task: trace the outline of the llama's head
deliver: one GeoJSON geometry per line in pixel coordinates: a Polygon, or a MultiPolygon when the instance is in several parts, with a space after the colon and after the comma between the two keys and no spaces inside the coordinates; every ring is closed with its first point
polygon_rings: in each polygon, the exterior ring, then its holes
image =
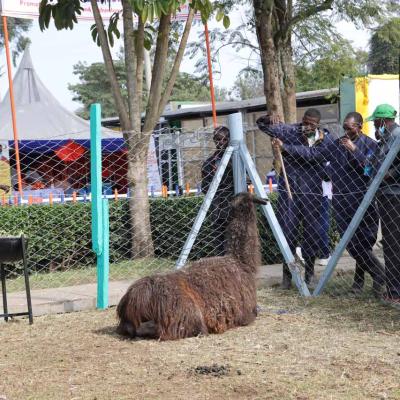
{"type": "Polygon", "coordinates": [[[255,215],[255,209],[254,205],[257,204],[263,205],[267,204],[267,201],[247,192],[243,192],[234,196],[231,203],[232,210],[230,215],[234,218],[241,218],[241,219],[255,215]]]}

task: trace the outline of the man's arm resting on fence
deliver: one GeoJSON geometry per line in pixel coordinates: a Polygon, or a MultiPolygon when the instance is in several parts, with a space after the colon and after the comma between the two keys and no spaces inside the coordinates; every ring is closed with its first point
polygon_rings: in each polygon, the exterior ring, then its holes
{"type": "Polygon", "coordinates": [[[278,138],[284,142],[291,130],[293,130],[293,125],[284,124],[279,121],[279,117],[273,117],[266,115],[257,119],[256,123],[258,127],[261,131],[274,138],[278,138]]]}

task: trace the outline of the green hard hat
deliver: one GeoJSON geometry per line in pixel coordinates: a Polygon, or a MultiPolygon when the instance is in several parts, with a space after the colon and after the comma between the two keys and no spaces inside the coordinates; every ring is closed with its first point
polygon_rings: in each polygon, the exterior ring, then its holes
{"type": "Polygon", "coordinates": [[[395,119],[397,112],[394,107],[388,104],[379,104],[375,109],[372,115],[367,118],[366,121],[372,121],[376,119],[395,119]]]}

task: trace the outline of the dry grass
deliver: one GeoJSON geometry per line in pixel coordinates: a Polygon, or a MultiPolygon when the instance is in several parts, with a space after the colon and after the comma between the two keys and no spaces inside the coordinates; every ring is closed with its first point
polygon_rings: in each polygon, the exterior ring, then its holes
{"type": "Polygon", "coordinates": [[[36,318],[33,326],[29,327],[25,320],[0,325],[0,398],[10,400],[25,399],[191,399],[400,399],[400,323],[398,310],[386,308],[376,303],[350,299],[334,299],[325,297],[307,302],[293,294],[284,294],[279,291],[265,290],[259,292],[259,304],[264,308],[255,323],[248,327],[232,330],[222,335],[188,339],[175,342],[137,341],[123,340],[114,334],[115,310],[85,312],[36,318]]]}

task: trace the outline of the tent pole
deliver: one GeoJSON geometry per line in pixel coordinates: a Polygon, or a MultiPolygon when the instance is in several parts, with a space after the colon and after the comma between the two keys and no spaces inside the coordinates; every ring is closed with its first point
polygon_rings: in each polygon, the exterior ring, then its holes
{"type": "Polygon", "coordinates": [[[10,100],[12,116],[12,120],[14,140],[14,148],[15,152],[17,173],[18,185],[18,189],[21,199],[23,196],[22,185],[21,170],[20,161],[18,136],[16,119],[16,115],[14,95],[13,87],[12,70],[10,53],[9,42],[9,37],[7,23],[7,17],[3,16],[4,41],[5,45],[8,75],[9,87],[10,100]]]}
{"type": "Polygon", "coordinates": [[[206,44],[207,57],[208,69],[209,76],[210,90],[210,94],[212,107],[212,111],[213,123],[214,129],[217,125],[216,106],[215,98],[215,94],[213,82],[212,66],[211,57],[209,34],[207,22],[204,25],[205,36],[206,44]]]}

